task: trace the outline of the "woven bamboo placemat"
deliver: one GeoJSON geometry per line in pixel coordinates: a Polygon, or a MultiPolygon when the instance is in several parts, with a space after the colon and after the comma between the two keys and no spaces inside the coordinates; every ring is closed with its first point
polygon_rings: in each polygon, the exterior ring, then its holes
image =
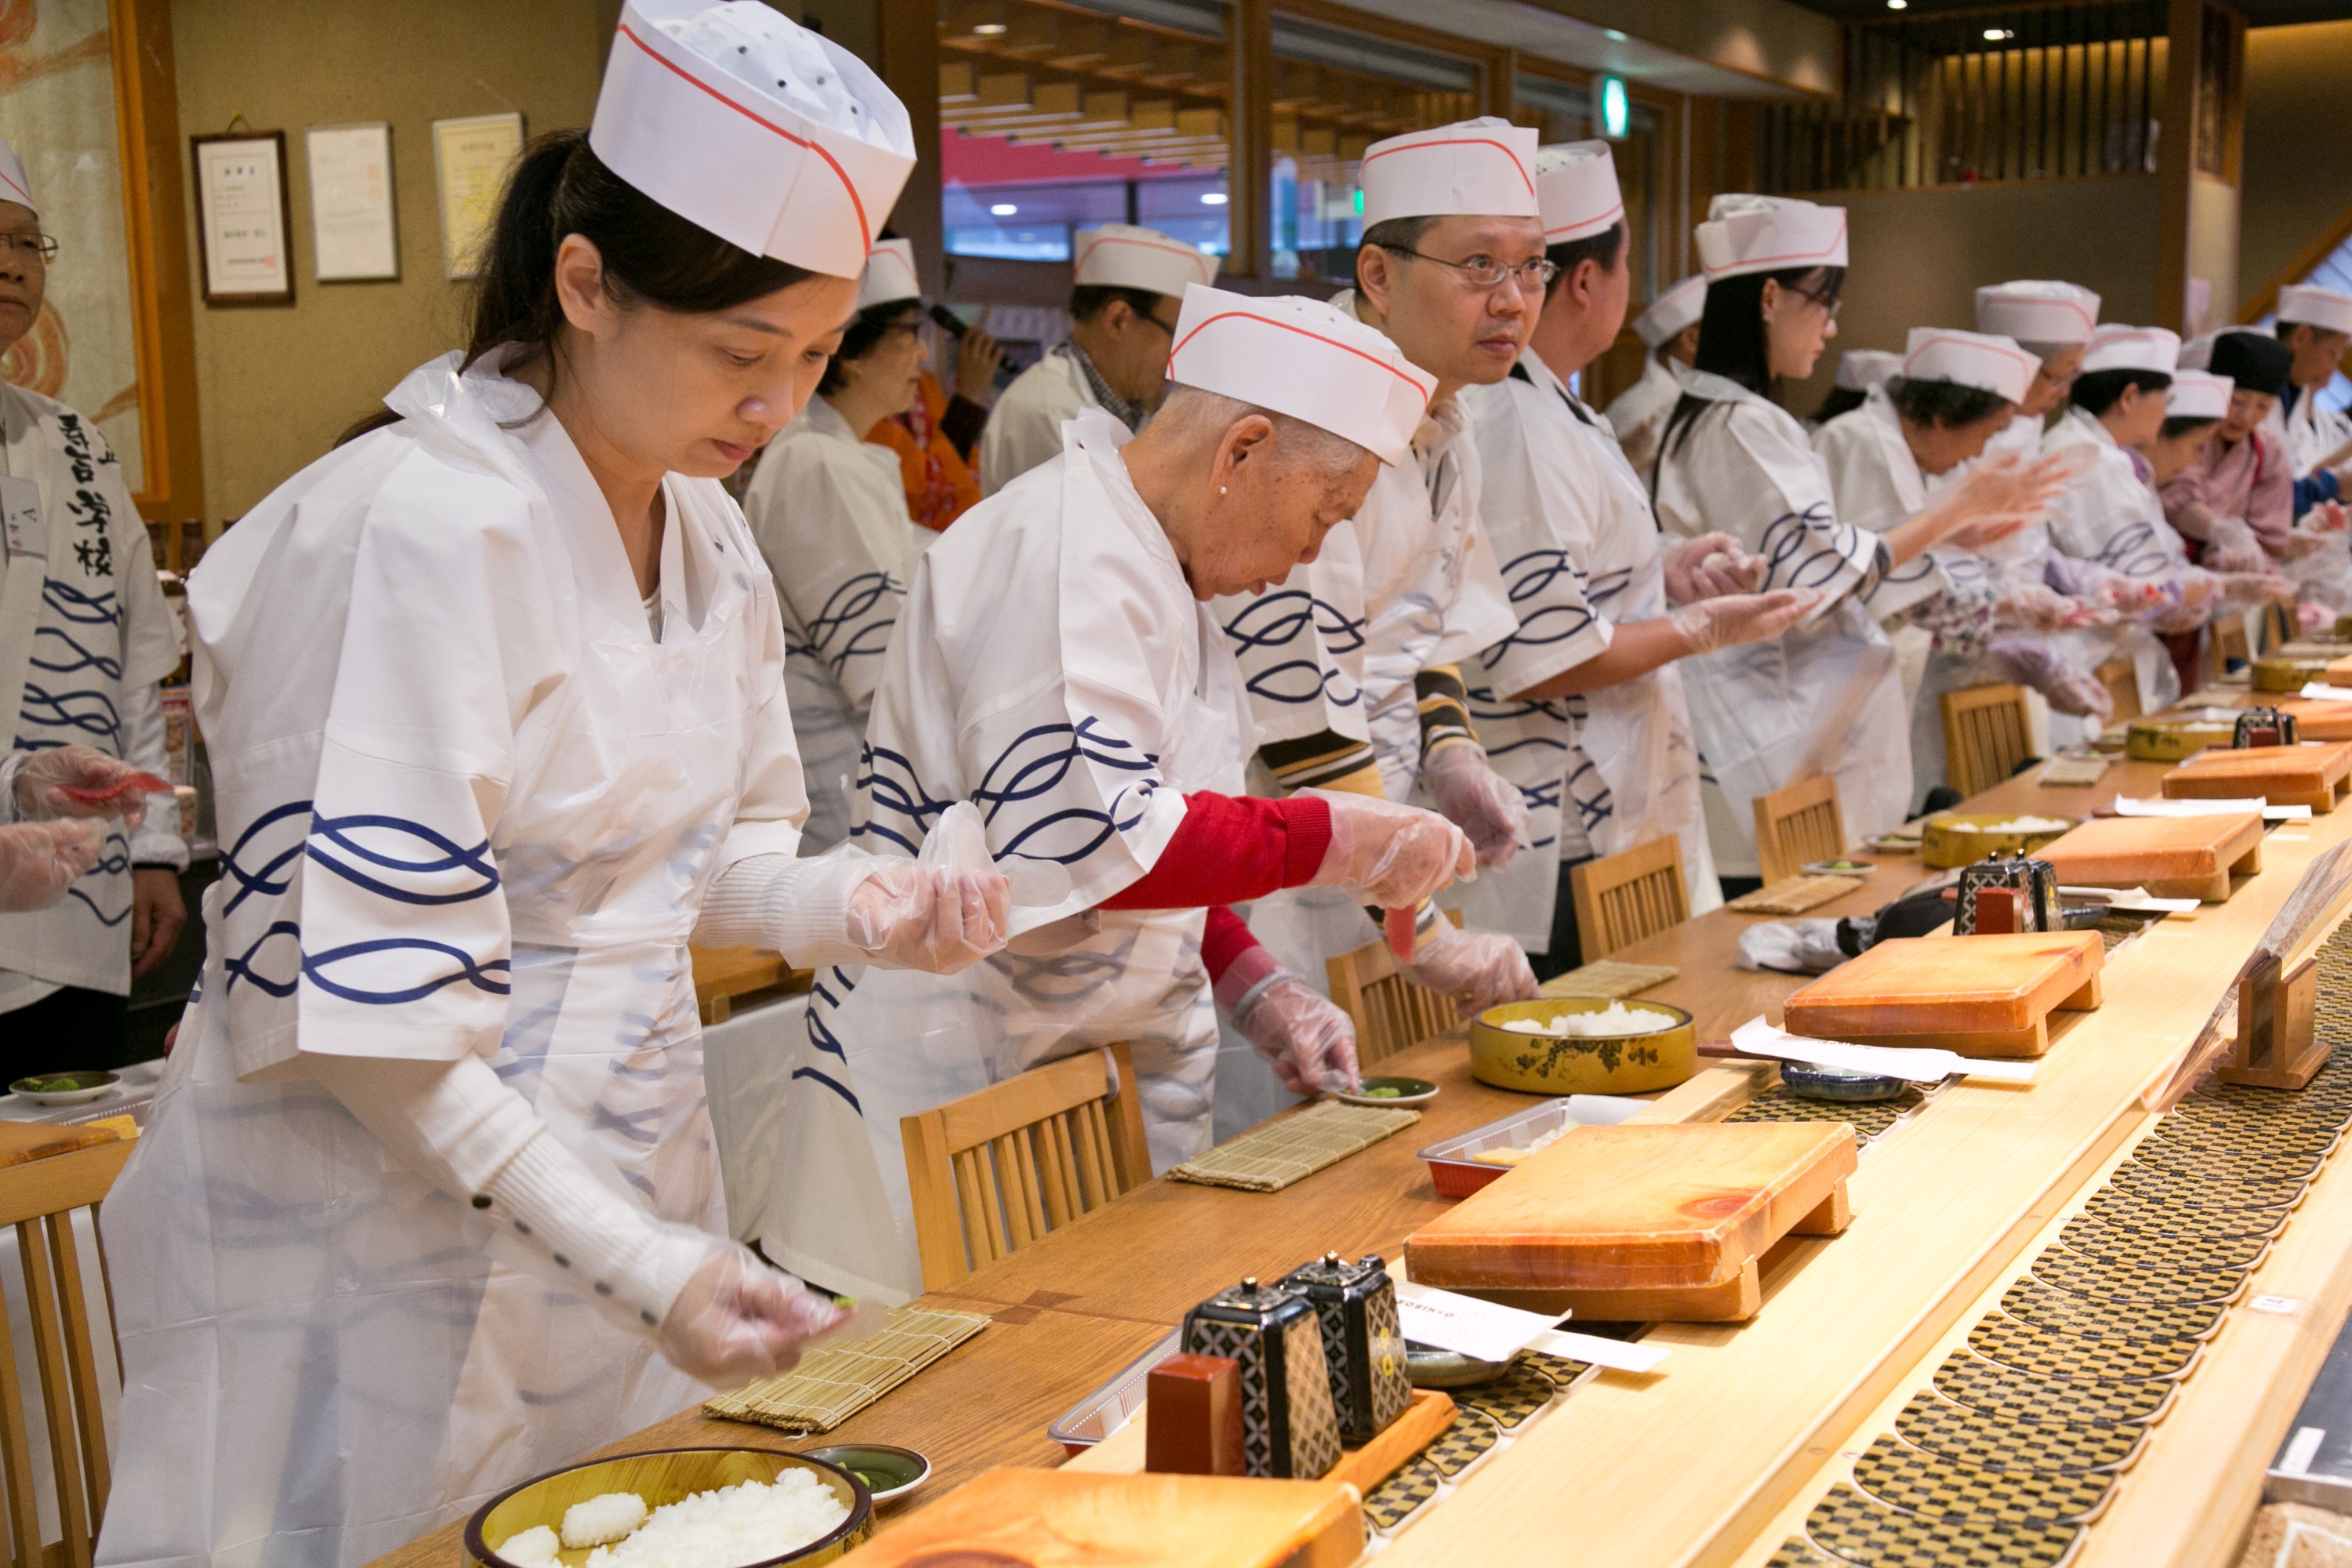
{"type": "Polygon", "coordinates": [[[1830,875],[1807,875],[1782,879],[1728,901],[1725,907],[1737,911],[1779,915],[1796,915],[1840,898],[1865,885],[1864,879],[1830,875]]]}
{"type": "Polygon", "coordinates": [[[1548,998],[1585,997],[1626,998],[1675,978],[1679,971],[1672,966],[1642,964],[1604,959],[1570,970],[1539,984],[1538,995],[1548,998]]]}
{"type": "Polygon", "coordinates": [[[809,1353],[793,1371],[707,1400],[701,1408],[711,1416],[763,1425],[797,1434],[826,1433],[984,1329],[990,1320],[986,1315],[905,1307],[891,1310],[883,1330],[859,1340],[822,1347],[809,1353]]]}
{"type": "Polygon", "coordinates": [[[2093,756],[2063,756],[2049,763],[2042,771],[2038,782],[2045,786],[2091,786],[2098,784],[2113,759],[2093,756]]]}
{"type": "Polygon", "coordinates": [[[1168,1172],[1175,1180],[1258,1192],[1274,1193],[1390,1136],[1421,1119],[1417,1110],[1377,1109],[1325,1100],[1272,1124],[1241,1135],[1168,1172]]]}

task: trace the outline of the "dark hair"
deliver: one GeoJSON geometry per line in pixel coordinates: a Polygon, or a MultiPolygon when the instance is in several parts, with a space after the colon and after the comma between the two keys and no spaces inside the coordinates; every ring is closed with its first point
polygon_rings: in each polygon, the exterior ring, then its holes
{"type": "Polygon", "coordinates": [[[1126,302],[1137,316],[1151,317],[1158,300],[1165,297],[1142,289],[1108,285],[1080,285],[1074,288],[1070,298],[1069,310],[1074,321],[1082,323],[1093,321],[1115,300],[1126,302]]]}
{"type": "Polygon", "coordinates": [[[614,174],[590,148],[585,132],[572,129],[537,138],[518,161],[502,193],[477,282],[466,363],[510,342],[543,352],[552,342],[562,319],[552,284],[557,250],[563,237],[577,233],[598,247],[607,290],[617,300],[696,315],[723,310],[810,279],[812,272],[793,264],[748,252],[658,204],[614,174]]]}
{"type": "Polygon", "coordinates": [[[1825,424],[1862,405],[1868,398],[1865,391],[1834,385],[1812,416],[1816,424],[1825,424]]]}
{"type": "Polygon", "coordinates": [[[2233,331],[2221,333],[2212,344],[2209,372],[2231,379],[2236,388],[2280,395],[2287,382],[2294,360],[2294,350],[2273,338],[2251,331],[2233,331]]]}
{"type": "Polygon", "coordinates": [[[1361,254],[1365,248],[1389,248],[1411,251],[1418,248],[1421,241],[1438,220],[1437,215],[1428,215],[1387,219],[1370,226],[1364,230],[1359,244],[1357,254],[1360,267],[1361,254]]]}
{"type": "MultiPolygon", "coordinates": [[[[1846,268],[1833,267],[1793,268],[1734,276],[1709,283],[1700,323],[1700,341],[1692,369],[1719,374],[1779,405],[1783,401],[1779,378],[1770,374],[1769,342],[1761,308],[1762,287],[1769,279],[1833,308],[1841,296],[1846,268]],[[1819,287],[1806,291],[1800,286],[1818,276],[1819,287]]],[[[1710,401],[1684,393],[1669,416],[1660,441],[1661,458],[1676,446],[1710,401]]]]}
{"type": "Polygon", "coordinates": [[[859,360],[875,350],[890,330],[902,322],[920,321],[921,305],[919,300],[902,299],[874,305],[860,312],[845,330],[840,344],[829,360],[816,390],[820,395],[838,392],[845,382],[839,370],[845,363],[859,360]]]}
{"type": "Polygon", "coordinates": [[[2090,372],[2077,377],[2070,393],[2072,403],[2095,417],[2104,415],[2116,403],[2127,386],[2137,386],[2145,393],[2161,393],[2169,387],[2173,379],[2169,374],[2139,368],[2121,368],[2090,372]]]}
{"type": "Polygon", "coordinates": [[[1988,418],[2010,406],[2010,400],[1988,390],[1944,380],[1896,378],[1888,383],[1888,394],[1898,413],[1914,424],[1942,428],[1965,426],[1988,418]]]}
{"type": "Polygon", "coordinates": [[[2162,439],[2174,440],[2198,430],[2219,426],[2222,422],[2214,416],[2168,416],[2161,425],[2160,435],[2162,439]]]}
{"type": "Polygon", "coordinates": [[[1547,300],[1558,293],[1580,265],[1590,260],[1606,272],[1614,272],[1622,262],[1626,239],[1626,226],[1622,219],[1604,230],[1591,236],[1549,246],[1545,255],[1558,269],[1547,291],[1547,300]]]}

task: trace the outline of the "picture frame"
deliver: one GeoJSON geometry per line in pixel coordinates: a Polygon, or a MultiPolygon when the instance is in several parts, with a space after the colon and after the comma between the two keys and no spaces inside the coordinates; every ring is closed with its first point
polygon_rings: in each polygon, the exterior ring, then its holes
{"type": "Polygon", "coordinates": [[[397,281],[401,273],[391,124],[380,121],[308,126],[305,130],[306,171],[309,183],[313,275],[318,283],[397,281]]]}
{"type": "Polygon", "coordinates": [[[281,130],[192,136],[189,141],[194,174],[202,298],[207,306],[290,305],[295,299],[285,132],[281,130]]]}
{"type": "Polygon", "coordinates": [[[526,141],[523,116],[518,110],[501,113],[436,121],[432,123],[437,202],[442,237],[445,276],[452,281],[474,278],[508,172],[526,141]]]}

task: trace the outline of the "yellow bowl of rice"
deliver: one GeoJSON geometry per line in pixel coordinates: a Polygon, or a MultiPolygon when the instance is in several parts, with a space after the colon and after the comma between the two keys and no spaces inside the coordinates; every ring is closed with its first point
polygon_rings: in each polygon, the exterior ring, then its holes
{"type": "Polygon", "coordinates": [[[1994,855],[2011,857],[2030,853],[2079,826],[2076,818],[2010,812],[2006,813],[1937,813],[1925,819],[1922,839],[1922,862],[1927,868],[1940,869],[1957,868],[1994,855]]]}
{"type": "Polygon", "coordinates": [[[1592,997],[1567,997],[1507,1004],[1487,1010],[1475,1018],[1470,1030],[1471,1069],[1476,1079],[1497,1088],[1551,1096],[1640,1093],[1667,1089],[1686,1081],[1697,1071],[1696,1031],[1689,1013],[1663,1003],[1592,997]]]}
{"type": "Polygon", "coordinates": [[[845,1555],[874,1533],[873,1503],[866,1487],[843,1468],[799,1455],[766,1450],[699,1448],[647,1452],[581,1464],[523,1483],[490,1500],[468,1519],[463,1537],[466,1568],[583,1568],[594,1560],[600,1568],[635,1568],[656,1562],[676,1568],[765,1568],[830,1563],[845,1555]]]}

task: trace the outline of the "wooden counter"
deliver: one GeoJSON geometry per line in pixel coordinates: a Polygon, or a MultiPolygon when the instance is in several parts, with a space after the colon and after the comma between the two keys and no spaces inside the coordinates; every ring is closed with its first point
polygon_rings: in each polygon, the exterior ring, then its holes
{"type": "MultiPolygon", "coordinates": [[[[2141,1093],[2162,1080],[2311,857],[2352,832],[2352,812],[2272,834],[2263,871],[2229,903],[2160,923],[2111,956],[2105,1009],[2069,1017],[2030,1088],[1955,1084],[1869,1152],[1850,1184],[1855,1222],[1843,1237],[1790,1241],[1773,1257],[1760,1316],[1744,1325],[1661,1325],[1648,1339],[1675,1352],[1658,1377],[1599,1376],[1395,1540],[1383,1564],[1760,1563],[1787,1534],[1832,1458],[1916,1373],[1988,1289],[2001,1286],[2053,1218],[2146,1125],[2141,1093]]],[[[834,1433],[812,1439],[682,1414],[606,1451],[714,1443],[785,1449],[857,1440],[904,1443],[930,1456],[937,1472],[916,1507],[991,1464],[1055,1464],[1045,1425],[1172,1328],[1187,1308],[1244,1274],[1276,1274],[1328,1249],[1397,1258],[1403,1235],[1444,1208],[1414,1151],[1531,1102],[1471,1081],[1461,1040],[1439,1037],[1402,1052],[1393,1068],[1442,1085],[1418,1125],[1278,1194],[1257,1194],[1158,1181],[927,1301],[992,1315],[992,1327],[834,1433]]],[[[1777,1005],[1801,977],[1735,971],[1738,933],[1758,918],[1717,910],[1615,955],[1678,968],[1677,979],[1643,994],[1687,1007],[1708,1039],[1777,1005]]],[[[2097,787],[2053,790],[2016,778],[1969,803],[1971,808],[2083,816],[2119,794],[2154,795],[2166,764],[2118,762],[2097,787]]],[[[1662,1100],[1644,1119],[1717,1116],[1744,1095],[1751,1068],[1717,1066],[1662,1100]]],[[[1909,857],[1878,857],[1864,888],[1813,915],[1867,914],[1927,873],[1909,857]]],[[[2296,1260],[2338,1297],[2352,1291],[2352,1268],[2292,1226],[2271,1268],[2296,1260]]],[[[440,1568],[457,1560],[454,1523],[377,1562],[440,1568]]],[[[2331,1211],[2315,1189],[2314,1212],[2352,1212],[2352,1174],[2330,1173],[2343,1194],[2331,1211]]],[[[2304,1327],[2323,1351],[2333,1321],[2304,1327]]]]}

